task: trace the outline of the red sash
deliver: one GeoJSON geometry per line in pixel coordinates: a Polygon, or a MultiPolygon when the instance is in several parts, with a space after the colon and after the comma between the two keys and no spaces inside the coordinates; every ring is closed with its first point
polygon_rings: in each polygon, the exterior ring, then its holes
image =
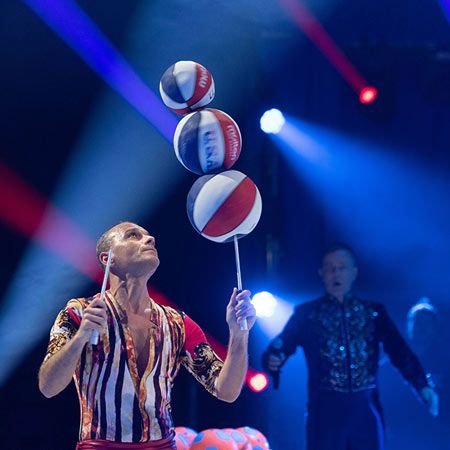
{"type": "Polygon", "coordinates": [[[169,438],[142,443],[125,443],[103,440],[85,440],[78,442],[76,450],[124,450],[128,449],[131,450],[137,449],[144,450],[177,450],[173,436],[172,434],[169,438]]]}

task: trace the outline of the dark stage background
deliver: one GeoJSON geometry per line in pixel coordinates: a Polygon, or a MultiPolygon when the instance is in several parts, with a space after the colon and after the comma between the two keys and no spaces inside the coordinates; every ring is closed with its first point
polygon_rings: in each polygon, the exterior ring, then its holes
{"type": "MultiPolygon", "coordinates": [[[[37,391],[37,374],[54,318],[69,298],[94,294],[100,287],[67,257],[73,249],[65,244],[94,243],[103,230],[121,220],[134,220],[154,233],[162,262],[150,285],[184,310],[219,341],[226,345],[225,307],[235,282],[233,245],[217,245],[202,238],[192,229],[185,212],[186,194],[196,178],[177,162],[170,142],[105,81],[42,18],[36,5],[45,4],[54,11],[66,5],[78,6],[116,48],[150,89],[157,93],[159,80],[165,69],[178,60],[195,60],[207,66],[215,78],[217,95],[211,106],[224,110],[238,122],[243,136],[243,152],[235,168],[249,175],[258,185],[263,199],[263,217],[254,232],[240,242],[244,284],[254,292],[271,290],[287,308],[322,294],[317,271],[322,250],[332,241],[346,241],[357,251],[360,276],[355,289],[360,296],[383,302],[406,338],[406,316],[409,308],[425,295],[437,307],[439,323],[434,348],[424,356],[426,368],[434,373],[441,400],[441,416],[434,420],[387,361],[380,368],[381,397],[385,413],[388,450],[450,450],[450,368],[448,331],[450,320],[450,209],[450,31],[445,0],[378,0],[309,0],[304,2],[361,75],[380,91],[375,103],[363,106],[350,86],[280,5],[288,2],[245,0],[155,0],[51,2],[2,0],[0,20],[0,152],[0,232],[3,256],[0,266],[0,448],[58,450],[74,448],[78,431],[79,411],[74,386],[49,401],[37,391]],[[272,106],[281,109],[294,133],[293,141],[264,134],[258,125],[261,114],[272,106]],[[49,223],[50,204],[66,218],[49,223]]],[[[249,425],[264,431],[274,450],[303,449],[307,373],[300,350],[284,369],[279,391],[252,392],[247,386],[236,404],[223,404],[204,393],[182,369],[175,385],[173,407],[176,424],[200,429],[249,425]]],[[[272,336],[282,328],[288,316],[277,315],[256,325],[251,337],[250,366],[260,370],[260,355],[272,336]]],[[[91,267],[95,256],[93,247],[87,245],[86,267],[91,267]]],[[[70,28],[65,15],[61,29],[70,28]]],[[[145,104],[144,90],[137,95],[145,104]]]]}

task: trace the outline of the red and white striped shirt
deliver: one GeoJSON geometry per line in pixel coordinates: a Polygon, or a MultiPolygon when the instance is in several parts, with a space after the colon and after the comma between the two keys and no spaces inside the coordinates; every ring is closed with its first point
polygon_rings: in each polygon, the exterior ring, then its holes
{"type": "MultiPolygon", "coordinates": [[[[149,323],[148,360],[141,378],[139,376],[135,349],[131,332],[127,324],[127,314],[108,291],[105,297],[107,309],[107,329],[96,346],[86,344],[73,376],[79,397],[81,411],[80,440],[101,439],[119,442],[147,442],[169,437],[173,428],[170,403],[173,380],[182,364],[211,394],[216,395],[215,381],[224,364],[209,345],[201,328],[185,314],[172,308],[151,303],[151,319],[149,323]]],[[[83,310],[95,297],[72,299],[58,315],[50,333],[50,340],[44,362],[53,356],[74,336],[81,322],[83,310]]]]}

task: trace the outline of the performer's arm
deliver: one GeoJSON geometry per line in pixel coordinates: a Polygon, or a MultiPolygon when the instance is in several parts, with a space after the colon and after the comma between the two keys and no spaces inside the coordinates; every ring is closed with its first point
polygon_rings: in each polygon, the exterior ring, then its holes
{"type": "Polygon", "coordinates": [[[250,301],[250,291],[244,291],[238,294],[235,288],[227,308],[227,322],[229,326],[230,332],[229,342],[227,354],[224,364],[216,382],[217,397],[222,400],[229,402],[234,402],[238,397],[240,393],[244,382],[248,367],[248,330],[241,330],[239,323],[242,319],[247,319],[248,329],[251,329],[255,322],[256,314],[255,310],[250,301]]]}
{"type": "Polygon", "coordinates": [[[39,388],[43,395],[48,398],[55,396],[67,387],[71,380],[85,345],[89,338],[86,339],[77,333],[74,337],[63,346],[59,351],[46,361],[42,365],[39,372],[39,388]]]}
{"type": "Polygon", "coordinates": [[[385,351],[393,365],[398,369],[404,378],[417,392],[419,396],[428,406],[431,414],[435,416],[438,415],[438,396],[428,382],[427,376],[418,359],[403,338],[394,323],[390,318],[383,306],[379,305],[378,311],[378,329],[383,346],[385,351]]]}
{"type": "Polygon", "coordinates": [[[186,334],[185,342],[181,358],[181,363],[209,393],[224,401],[233,402],[239,395],[246,375],[248,364],[248,330],[240,330],[239,320],[246,317],[249,330],[253,326],[256,316],[255,309],[250,302],[249,291],[244,291],[239,294],[234,290],[227,308],[227,320],[230,330],[230,336],[227,356],[223,362],[213,350],[208,342],[202,329],[188,316],[184,315],[184,319],[186,334]]]}
{"type": "Polygon", "coordinates": [[[51,337],[46,356],[39,372],[39,388],[43,395],[48,398],[56,395],[66,388],[70,382],[75,371],[79,360],[85,345],[89,340],[94,330],[101,334],[106,324],[106,311],[103,303],[96,299],[84,310],[82,319],[80,319],[70,307],[65,308],[58,316],[52,329],[51,333],[51,337]]]}

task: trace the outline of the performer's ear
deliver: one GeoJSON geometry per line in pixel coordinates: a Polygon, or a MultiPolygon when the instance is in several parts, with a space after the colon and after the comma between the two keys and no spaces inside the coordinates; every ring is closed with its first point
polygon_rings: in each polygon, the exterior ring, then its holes
{"type": "MultiPolygon", "coordinates": [[[[103,266],[104,271],[105,270],[108,258],[108,252],[103,252],[99,254],[100,262],[101,262],[103,266]]],[[[114,259],[112,256],[111,260],[111,264],[113,263],[114,259]]]]}

